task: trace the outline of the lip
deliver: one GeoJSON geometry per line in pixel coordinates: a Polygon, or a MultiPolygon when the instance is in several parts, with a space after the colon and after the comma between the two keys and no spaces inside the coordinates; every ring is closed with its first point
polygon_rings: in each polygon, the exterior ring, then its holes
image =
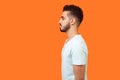
{"type": "Polygon", "coordinates": [[[62,27],[60,24],[60,29],[62,27]]]}

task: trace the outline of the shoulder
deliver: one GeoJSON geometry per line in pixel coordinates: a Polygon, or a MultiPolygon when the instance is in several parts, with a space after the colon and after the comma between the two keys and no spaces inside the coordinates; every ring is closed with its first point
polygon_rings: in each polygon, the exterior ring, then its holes
{"type": "Polygon", "coordinates": [[[71,49],[77,51],[75,50],[80,51],[82,51],[80,50],[87,52],[87,46],[85,41],[81,35],[78,35],[74,37],[71,43],[72,47],[73,48],[71,49]]]}
{"type": "Polygon", "coordinates": [[[78,35],[73,38],[71,44],[72,42],[72,46],[79,46],[79,47],[84,45],[85,43],[85,42],[82,36],[80,35],[78,35]]]}

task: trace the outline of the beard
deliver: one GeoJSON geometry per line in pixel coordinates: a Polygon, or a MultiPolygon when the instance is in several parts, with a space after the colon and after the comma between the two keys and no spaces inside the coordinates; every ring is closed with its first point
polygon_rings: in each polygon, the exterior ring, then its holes
{"type": "MultiPolygon", "coordinates": [[[[70,28],[70,24],[67,24],[66,27],[65,25],[63,29],[60,28],[60,31],[63,32],[67,32],[70,28]]],[[[61,23],[60,26],[62,26],[61,23]]]]}

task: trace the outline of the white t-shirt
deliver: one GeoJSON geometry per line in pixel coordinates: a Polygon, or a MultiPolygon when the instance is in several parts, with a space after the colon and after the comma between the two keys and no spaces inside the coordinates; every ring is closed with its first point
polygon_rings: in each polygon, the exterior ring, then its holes
{"type": "Polygon", "coordinates": [[[85,80],[87,80],[87,59],[88,53],[87,46],[84,40],[81,35],[76,35],[68,41],[66,40],[65,44],[64,45],[62,51],[62,80],[74,80],[73,65],[86,65],[85,78],[85,80]]]}

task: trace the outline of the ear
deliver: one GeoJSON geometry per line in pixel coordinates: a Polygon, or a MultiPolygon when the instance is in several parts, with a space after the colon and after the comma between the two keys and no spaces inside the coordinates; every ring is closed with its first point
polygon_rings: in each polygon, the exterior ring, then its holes
{"type": "Polygon", "coordinates": [[[70,21],[71,26],[72,25],[75,24],[76,20],[76,19],[72,17],[70,21]]]}

